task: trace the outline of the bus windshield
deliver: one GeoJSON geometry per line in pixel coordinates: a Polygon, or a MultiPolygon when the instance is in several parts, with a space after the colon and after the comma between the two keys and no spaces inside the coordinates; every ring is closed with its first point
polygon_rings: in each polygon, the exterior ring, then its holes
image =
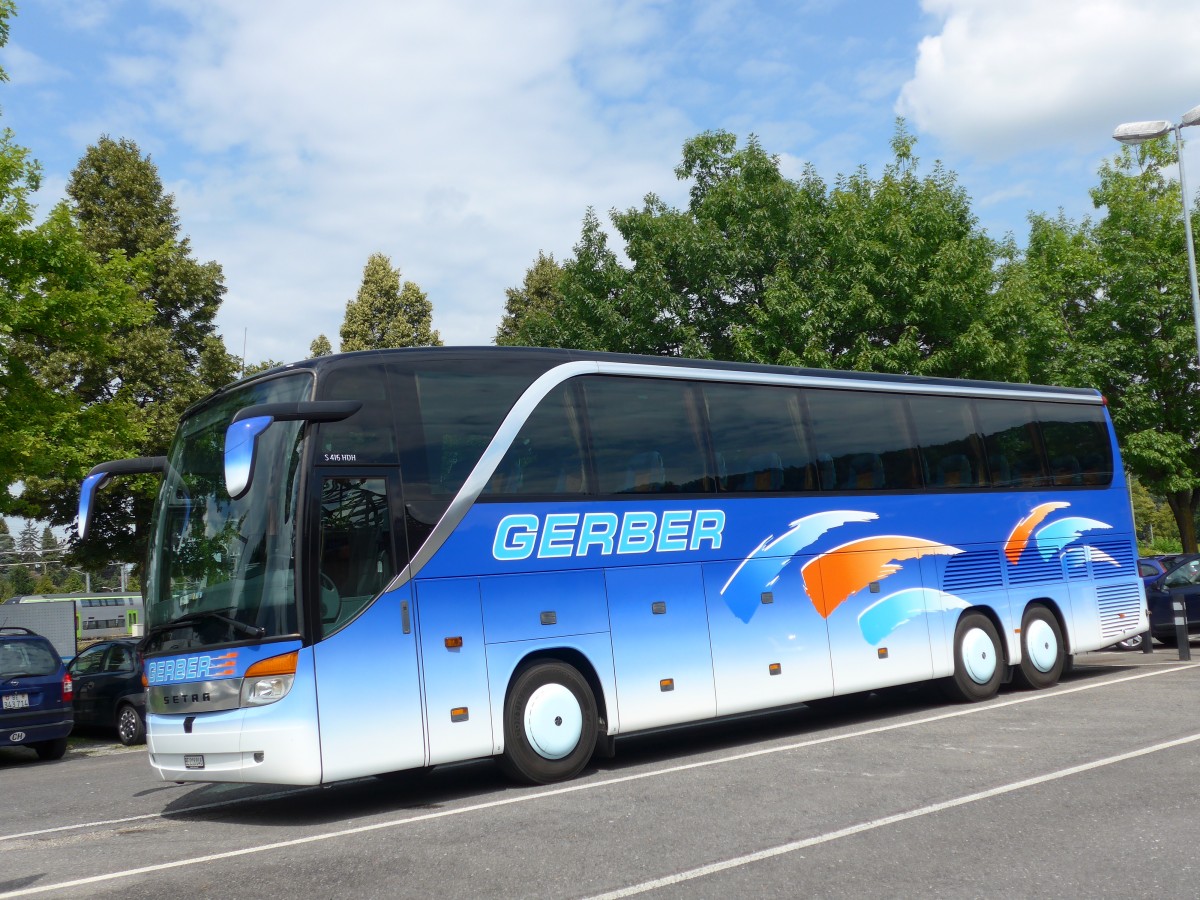
{"type": "Polygon", "coordinates": [[[225,488],[223,464],[224,433],[238,409],[257,404],[308,400],[312,390],[312,376],[298,373],[248,385],[217,397],[182,421],[169,455],[169,463],[154,515],[151,551],[147,569],[146,610],[150,650],[206,647],[256,638],[266,639],[298,633],[300,625],[295,591],[294,566],[302,422],[277,422],[260,437],[253,485],[241,498],[232,501],[225,488]]]}

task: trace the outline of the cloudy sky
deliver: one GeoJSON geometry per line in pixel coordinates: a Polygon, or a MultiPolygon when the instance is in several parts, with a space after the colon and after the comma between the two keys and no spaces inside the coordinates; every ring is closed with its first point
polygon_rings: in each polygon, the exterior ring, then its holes
{"type": "MultiPolygon", "coordinates": [[[[0,62],[11,78],[0,90],[2,120],[44,165],[43,211],[59,199],[72,167],[100,134],[130,138],[153,157],[199,258],[222,264],[229,290],[217,323],[230,349],[252,361],[302,359],[319,332],[334,341],[369,254],[381,250],[429,294],[443,339],[450,344],[489,344],[502,314],[505,288],[519,284],[539,250],[569,256],[585,210],[635,207],[649,191],[683,206],[687,188],[672,175],[684,140],[710,128],[756,135],[793,176],[810,161],[827,182],[864,164],[876,176],[887,159],[896,116],[906,117],[925,166],[939,158],[959,175],[983,227],[997,238],[1011,231],[1023,245],[1029,211],[1087,216],[1098,163],[1118,149],[1109,135],[1121,121],[1179,117],[1200,102],[1200,4],[1193,0],[820,0],[673,2],[662,0],[435,0],[252,0],[21,0],[0,62]]],[[[1200,140],[1192,140],[1185,159],[1193,190],[1200,184],[1200,140]]]]}

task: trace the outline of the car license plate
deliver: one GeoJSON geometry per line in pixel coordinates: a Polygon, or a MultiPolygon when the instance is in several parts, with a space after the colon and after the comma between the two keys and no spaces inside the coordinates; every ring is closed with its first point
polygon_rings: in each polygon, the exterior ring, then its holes
{"type": "Polygon", "coordinates": [[[204,755],[184,755],[184,764],[186,769],[203,769],[205,766],[204,755]]]}
{"type": "Polygon", "coordinates": [[[15,709],[28,708],[30,704],[28,694],[24,693],[18,694],[9,694],[3,696],[3,709],[15,709]]]}

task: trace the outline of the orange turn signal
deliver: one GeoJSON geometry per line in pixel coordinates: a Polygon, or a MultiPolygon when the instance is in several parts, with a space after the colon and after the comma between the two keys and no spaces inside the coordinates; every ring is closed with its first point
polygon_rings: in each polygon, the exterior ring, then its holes
{"type": "Polygon", "coordinates": [[[298,661],[298,650],[285,654],[268,658],[255,663],[248,668],[245,674],[247,678],[252,677],[278,675],[295,674],[298,661]]]}

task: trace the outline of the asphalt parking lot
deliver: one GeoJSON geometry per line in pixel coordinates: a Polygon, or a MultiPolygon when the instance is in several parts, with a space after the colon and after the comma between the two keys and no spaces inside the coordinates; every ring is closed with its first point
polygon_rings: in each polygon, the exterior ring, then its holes
{"type": "Polygon", "coordinates": [[[1033,693],[1007,689],[991,702],[949,705],[927,691],[895,691],[839,707],[795,709],[622,739],[614,760],[597,760],[577,781],[545,788],[513,787],[487,761],[437,768],[427,778],[367,779],[321,788],[165,784],[155,779],[141,750],[81,741],[58,763],[17,760],[0,753],[0,778],[8,809],[0,835],[0,896],[159,897],[166,893],[236,897],[428,896],[563,897],[629,896],[1016,897],[1197,896],[1200,780],[1200,664],[1181,664],[1173,651],[1106,653],[1086,654],[1058,687],[1033,693]]]}

